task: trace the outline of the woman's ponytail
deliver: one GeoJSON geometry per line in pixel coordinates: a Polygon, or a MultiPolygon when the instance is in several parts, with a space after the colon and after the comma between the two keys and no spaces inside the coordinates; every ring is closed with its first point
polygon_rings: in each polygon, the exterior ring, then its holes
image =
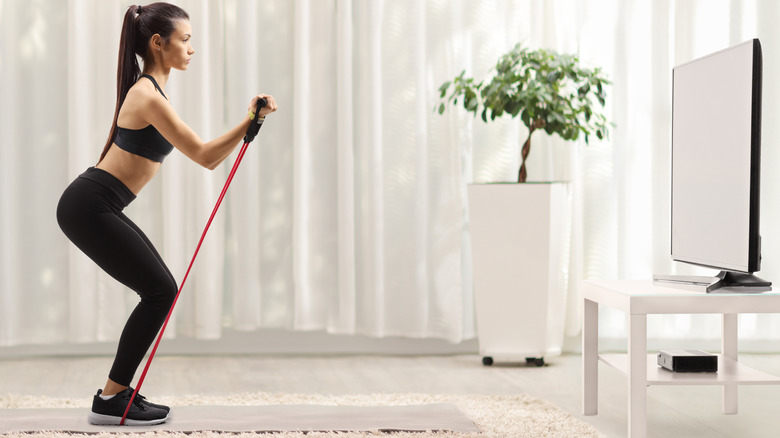
{"type": "Polygon", "coordinates": [[[137,81],[140,76],[141,72],[136,55],[136,43],[138,31],[140,15],[142,8],[140,5],[133,5],[128,8],[125,14],[121,33],[118,59],[117,80],[117,97],[113,121],[109,136],[102,152],[99,162],[103,160],[114,140],[116,135],[118,114],[130,88],[137,81]]]}
{"type": "Polygon", "coordinates": [[[114,117],[110,133],[100,158],[99,163],[104,158],[114,141],[117,131],[117,121],[120,110],[129,90],[141,76],[141,70],[136,56],[140,56],[146,63],[149,39],[154,35],[158,33],[166,44],[175,29],[177,20],[189,19],[189,15],[180,7],[163,2],[157,2],[145,6],[135,5],[128,7],[124,17],[120,40],[117,75],[117,98],[114,117]]]}

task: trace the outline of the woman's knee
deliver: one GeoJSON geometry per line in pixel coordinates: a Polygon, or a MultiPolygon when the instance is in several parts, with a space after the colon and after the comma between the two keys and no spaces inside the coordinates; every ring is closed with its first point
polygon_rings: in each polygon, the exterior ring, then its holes
{"type": "Polygon", "coordinates": [[[143,299],[151,305],[158,308],[168,310],[172,306],[178,292],[178,287],[174,279],[166,275],[155,282],[151,293],[143,299]]]}
{"type": "Polygon", "coordinates": [[[178,286],[175,281],[175,280],[169,277],[169,281],[168,281],[165,289],[164,290],[164,297],[163,299],[166,309],[169,309],[173,304],[176,298],[178,291],[178,286]]]}

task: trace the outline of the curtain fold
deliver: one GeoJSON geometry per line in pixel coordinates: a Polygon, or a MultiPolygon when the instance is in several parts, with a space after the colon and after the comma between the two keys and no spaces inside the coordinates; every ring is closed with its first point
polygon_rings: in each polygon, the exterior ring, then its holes
{"type": "Polygon", "coordinates": [[[334,333],[354,333],[356,328],[356,271],[355,202],[355,191],[354,126],[353,117],[354,112],[353,69],[353,0],[337,0],[336,37],[336,112],[337,176],[338,258],[338,280],[335,291],[336,299],[332,299],[329,304],[328,330],[334,333]]]}
{"type": "MultiPolygon", "coordinates": [[[[589,278],[649,278],[654,273],[700,273],[700,269],[672,263],[669,257],[669,158],[672,66],[756,36],[764,42],[764,104],[762,197],[763,277],[780,279],[780,238],[773,225],[780,216],[780,177],[771,172],[780,132],[770,121],[777,114],[780,89],[771,78],[780,68],[776,21],[780,7],[773,1],[503,0],[472,2],[461,0],[264,0],[177,0],[191,16],[195,54],[187,72],[173,71],[165,90],[179,116],[207,141],[240,122],[253,95],[263,92],[275,95],[279,105],[247,152],[184,288],[166,335],[218,339],[224,327],[245,331],[271,328],[388,337],[436,338],[457,342],[475,337],[467,188],[470,182],[514,181],[519,163],[519,148],[528,132],[516,119],[485,124],[458,108],[437,115],[438,85],[463,71],[479,79],[488,76],[498,56],[518,42],[578,55],[583,65],[602,67],[612,79],[606,112],[616,124],[611,139],[586,145],[535,134],[529,165],[529,180],[570,180],[572,209],[566,276],[568,285],[567,336],[579,335],[581,307],[579,281],[589,278]]],[[[67,183],[96,162],[108,132],[115,104],[116,59],[122,15],[132,2],[125,0],[0,0],[0,257],[0,346],[115,341],[138,298],[106,275],[64,238],[53,218],[58,198],[67,183]]],[[[155,244],[180,282],[236,154],[211,173],[174,151],[154,179],[125,211],[155,244]]],[[[718,318],[675,316],[652,320],[647,332],[653,338],[718,338],[718,318]]],[[[762,315],[740,317],[740,335],[759,341],[779,338],[780,317],[762,315]]],[[[605,332],[626,329],[620,313],[599,318],[605,332]]]]}

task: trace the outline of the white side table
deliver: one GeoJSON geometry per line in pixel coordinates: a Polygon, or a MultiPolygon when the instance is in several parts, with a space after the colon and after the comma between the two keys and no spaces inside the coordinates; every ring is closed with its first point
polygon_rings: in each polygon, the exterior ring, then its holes
{"type": "Polygon", "coordinates": [[[628,375],[628,436],[632,438],[646,437],[647,427],[646,407],[647,403],[647,386],[652,385],[722,385],[723,414],[737,414],[737,385],[746,385],[780,384],[780,378],[746,367],[738,362],[737,314],[742,313],[780,313],[780,293],[743,294],[731,293],[709,294],[655,286],[651,281],[616,280],[612,281],[583,281],[584,310],[582,355],[583,359],[583,415],[594,415],[598,414],[598,359],[628,375]],[[656,355],[647,353],[647,314],[722,314],[722,327],[721,352],[718,356],[718,373],[675,373],[659,367],[656,361],[656,355]],[[623,311],[629,316],[628,339],[628,354],[598,354],[598,311],[599,305],[605,305],[623,311]]]}

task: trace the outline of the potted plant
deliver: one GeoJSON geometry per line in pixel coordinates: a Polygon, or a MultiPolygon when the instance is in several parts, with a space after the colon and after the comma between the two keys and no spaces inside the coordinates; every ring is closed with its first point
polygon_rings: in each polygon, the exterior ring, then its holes
{"type": "Polygon", "coordinates": [[[532,51],[518,43],[511,51],[501,56],[495,67],[495,74],[489,82],[475,83],[474,78],[464,78],[465,70],[451,81],[446,82],[439,87],[441,101],[438,107],[439,115],[444,112],[448,103],[455,105],[462,99],[463,107],[476,115],[481,111],[481,119],[486,123],[502,116],[518,117],[528,129],[529,133],[522,147],[521,164],[518,174],[518,183],[526,182],[527,176],[525,162],[530,152],[532,134],[542,128],[548,135],[557,134],[564,140],[575,141],[583,134],[586,144],[594,133],[600,140],[608,136],[609,125],[605,116],[600,112],[606,104],[605,86],[611,83],[599,68],[591,70],[580,66],[577,56],[557,53],[543,49],[532,51]]]}
{"type": "MultiPolygon", "coordinates": [[[[566,293],[564,266],[568,218],[567,184],[563,183],[537,183],[533,184],[470,184],[468,190],[475,294],[480,351],[485,365],[492,365],[494,356],[508,359],[523,358],[537,365],[544,365],[544,355],[560,354],[563,342],[566,293]]],[[[505,116],[519,118],[529,131],[522,148],[517,183],[526,183],[526,160],[530,152],[533,133],[542,130],[549,135],[555,134],[570,142],[582,137],[587,144],[594,134],[599,140],[608,137],[610,125],[603,112],[606,101],[605,87],[611,83],[601,70],[581,67],[576,56],[545,50],[530,50],[519,44],[499,58],[491,80],[478,82],[462,73],[440,86],[439,114],[443,114],[448,105],[456,106],[461,102],[465,110],[478,115],[486,123],[505,116]]]]}

